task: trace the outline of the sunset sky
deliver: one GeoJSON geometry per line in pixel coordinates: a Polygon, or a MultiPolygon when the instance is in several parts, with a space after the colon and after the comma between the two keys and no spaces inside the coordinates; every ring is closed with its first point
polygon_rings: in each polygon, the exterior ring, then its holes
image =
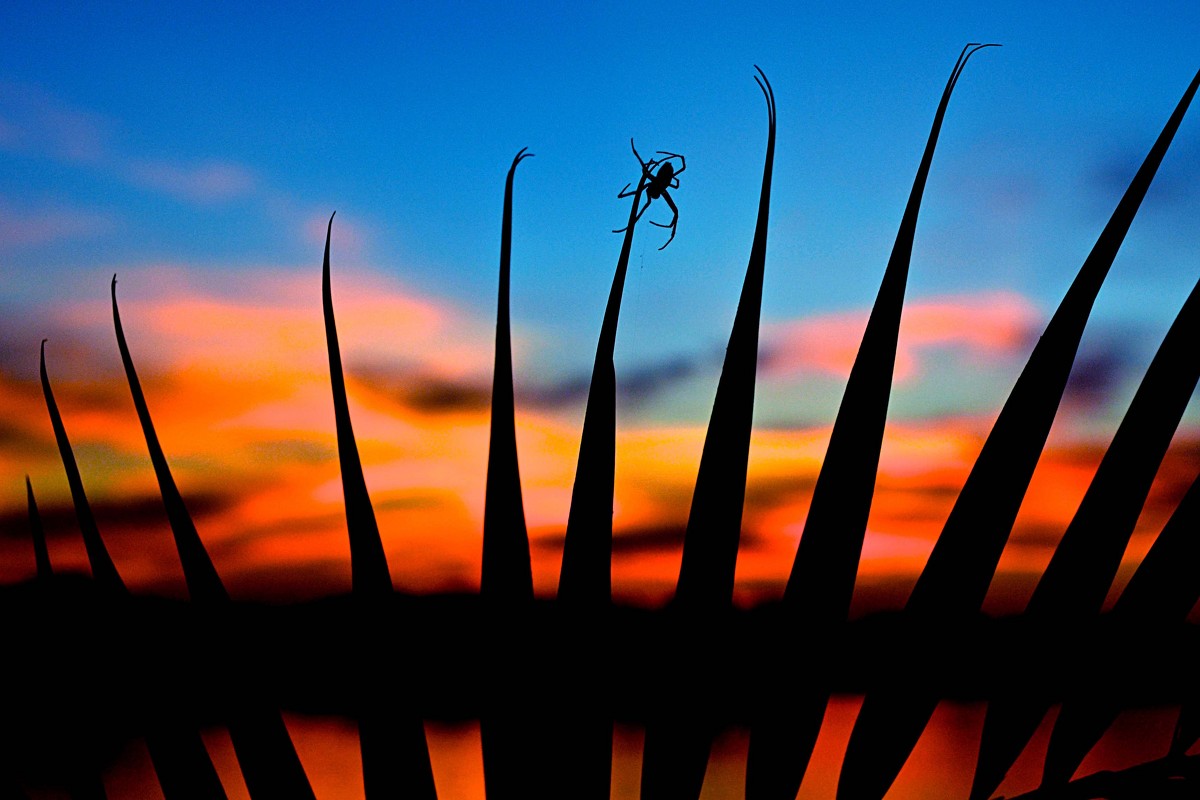
{"type": "MultiPolygon", "coordinates": [[[[334,209],[333,290],[356,431],[396,586],[418,592],[478,586],[501,203],[505,170],[522,146],[537,154],[516,173],[512,300],[520,458],[538,593],[554,593],[595,340],[628,208],[615,194],[639,173],[628,146],[686,154],[676,240],[648,225],[636,235],[617,345],[619,412],[614,578],[620,598],[657,603],[669,597],[716,379],[750,248],[766,135],[766,110],[751,77],[757,63],[774,84],[779,122],[750,482],[738,576],[739,601],[777,597],[787,576],[832,423],[946,77],[966,40],[1003,43],[971,60],[951,103],[918,226],[887,433],[856,601],[858,610],[901,605],[1024,359],[1198,65],[1200,6],[1194,2],[1027,4],[909,6],[761,3],[737,16],[713,3],[561,8],[556,4],[401,4],[389,13],[325,4],[291,4],[286,13],[128,6],[118,10],[10,2],[0,15],[0,525],[0,580],[32,576],[23,477],[29,473],[46,517],[55,566],[82,571],[86,564],[36,375],[39,340],[104,538],[126,580],[136,589],[180,596],[184,587],[112,336],[107,282],[117,272],[123,320],[166,453],[215,563],[236,596],[288,600],[348,590],[349,571],[320,308],[320,260],[325,221],[334,209]]],[[[1200,273],[1200,122],[1194,110],[1179,132],[1099,298],[1059,418],[1003,562],[989,608],[1018,611],[1071,515],[1155,348],[1200,273]]],[[[1200,467],[1200,413],[1186,415],[1126,561],[1135,563],[1200,467]]]]}

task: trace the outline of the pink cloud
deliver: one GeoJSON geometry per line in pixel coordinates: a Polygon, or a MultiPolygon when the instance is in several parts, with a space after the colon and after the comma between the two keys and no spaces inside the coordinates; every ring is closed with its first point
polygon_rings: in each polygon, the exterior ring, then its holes
{"type": "Polygon", "coordinates": [[[88,237],[111,230],[116,223],[112,217],[101,212],[66,208],[46,208],[30,211],[23,210],[8,201],[0,200],[0,247],[20,247],[44,244],[65,239],[88,237]]]}
{"type": "Polygon", "coordinates": [[[99,162],[106,153],[107,122],[98,115],[71,107],[36,86],[8,81],[0,81],[0,107],[6,108],[6,118],[0,126],[0,147],[13,152],[29,153],[72,162],[99,162]]]}
{"type": "MultiPolygon", "coordinates": [[[[903,313],[896,360],[895,379],[899,382],[920,375],[923,355],[933,349],[960,349],[978,358],[1004,358],[1021,352],[1028,344],[1041,317],[1033,303],[1022,295],[1010,292],[990,292],[978,294],[937,297],[907,304],[903,313]]],[[[764,371],[770,377],[787,377],[802,373],[815,372],[847,377],[852,367],[870,313],[866,309],[849,312],[827,314],[766,325],[764,371]]]]}
{"type": "Polygon", "coordinates": [[[222,202],[240,198],[252,193],[258,186],[258,179],[246,168],[230,162],[218,160],[210,160],[192,165],[184,165],[163,161],[146,161],[134,162],[130,168],[130,177],[135,184],[162,192],[180,199],[208,204],[222,202]]]}

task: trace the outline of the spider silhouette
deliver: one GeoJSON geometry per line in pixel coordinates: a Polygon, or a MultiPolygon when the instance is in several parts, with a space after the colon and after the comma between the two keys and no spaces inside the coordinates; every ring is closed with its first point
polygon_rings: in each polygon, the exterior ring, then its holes
{"type": "MultiPolygon", "coordinates": [[[[666,158],[643,161],[637,151],[631,137],[631,148],[642,169],[642,175],[638,182],[645,181],[644,188],[647,200],[630,224],[612,232],[623,232],[640,219],[653,200],[661,197],[672,210],[673,216],[670,223],[660,223],[650,220],[652,225],[670,229],[671,233],[666,243],[657,249],[662,250],[672,241],[676,233],[678,210],[669,193],[668,189],[680,188],[677,176],[687,168],[684,155],[663,151],[656,152],[666,158]],[[682,165],[676,170],[670,160],[678,158],[682,165]],[[657,167],[657,173],[652,171],[657,167]]],[[[636,195],[638,190],[629,191],[631,183],[627,183],[624,189],[618,195],[618,199],[636,195]]]]}

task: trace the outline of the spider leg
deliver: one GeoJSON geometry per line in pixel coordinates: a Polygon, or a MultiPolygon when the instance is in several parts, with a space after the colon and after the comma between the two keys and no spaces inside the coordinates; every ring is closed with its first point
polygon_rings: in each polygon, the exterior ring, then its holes
{"type": "MultiPolygon", "coordinates": [[[[646,202],[638,212],[630,224],[620,229],[613,230],[614,233],[623,232],[627,230],[633,224],[640,220],[641,217],[645,212],[651,202],[651,198],[647,197],[646,202]]],[[[651,224],[657,224],[656,222],[651,224]]]]}
{"type": "Polygon", "coordinates": [[[653,181],[654,177],[650,170],[657,166],[658,162],[652,158],[650,161],[644,161],[638,153],[634,144],[632,136],[630,142],[633,153],[641,165],[644,178],[649,181],[653,181]]]}
{"type": "Polygon", "coordinates": [[[636,194],[636,190],[634,191],[628,191],[632,183],[627,183],[617,196],[619,199],[631,196],[636,194]]]}
{"type": "Polygon", "coordinates": [[[668,157],[662,161],[668,160],[671,158],[678,158],[681,162],[680,168],[674,172],[675,176],[681,173],[686,169],[686,158],[681,154],[673,153],[666,151],[657,151],[657,153],[668,157]]]}
{"type": "Polygon", "coordinates": [[[678,209],[674,203],[668,192],[664,189],[661,193],[661,197],[667,202],[673,213],[673,218],[669,224],[657,223],[652,220],[650,223],[656,226],[671,229],[671,234],[667,241],[658,249],[662,250],[672,241],[676,233],[676,229],[678,218],[678,209]]]}

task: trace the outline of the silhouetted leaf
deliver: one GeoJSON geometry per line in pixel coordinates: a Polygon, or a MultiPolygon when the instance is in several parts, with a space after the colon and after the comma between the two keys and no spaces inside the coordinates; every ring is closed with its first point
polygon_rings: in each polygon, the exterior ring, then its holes
{"type": "MultiPolygon", "coordinates": [[[[1028,619],[1066,632],[1099,613],[1159,467],[1200,376],[1200,353],[1194,345],[1200,337],[1200,284],[1196,285],[1167,333],[1127,411],[1079,507],[1057,547],[1025,610],[1028,619]]],[[[988,706],[972,797],[987,798],[997,787],[1037,729],[1050,705],[1046,699],[1028,695],[1003,697],[988,706]]],[[[1047,762],[1048,775],[1055,771],[1066,782],[1086,753],[1084,749],[1069,769],[1047,762]]]]}
{"type": "Polygon", "coordinates": [[[920,204],[949,100],[966,61],[985,44],[963,49],[944,88],[881,285],[848,381],[816,484],[803,533],[784,595],[784,627],[779,632],[780,658],[771,660],[778,666],[779,695],[751,730],[747,769],[746,797],[794,799],[798,791],[824,716],[828,695],[797,679],[807,668],[794,654],[796,637],[806,639],[805,663],[821,651],[819,642],[848,615],[873,495],[891,387],[902,308],[920,204]]]}
{"type": "MultiPolygon", "coordinates": [[[[755,387],[760,317],[765,264],[776,127],[775,98],[764,73],[756,67],[760,75],[755,78],[766,100],[768,113],[768,136],[757,221],[749,261],[707,431],[691,505],[674,605],[683,615],[718,613],[731,605],[745,494],[755,387]]],[[[688,685],[683,691],[698,693],[694,704],[701,718],[689,719],[666,713],[661,721],[647,727],[640,789],[644,800],[698,798],[715,730],[703,717],[704,688],[688,685]]]]}
{"type": "Polygon", "coordinates": [[[27,502],[32,541],[35,555],[36,571],[38,579],[43,581],[52,577],[53,572],[47,549],[44,531],[35,498],[31,482],[26,474],[27,502]]]}
{"type": "MultiPolygon", "coordinates": [[[[331,214],[328,226],[323,260],[322,283],[323,311],[343,490],[351,556],[353,594],[362,599],[364,608],[393,593],[393,586],[371,501],[367,489],[350,417],[331,293],[330,244],[333,218],[331,214]]],[[[400,797],[437,798],[425,734],[421,720],[402,710],[394,710],[379,702],[368,702],[359,719],[359,730],[365,795],[368,800],[400,797]]],[[[365,624],[362,630],[373,639],[384,638],[385,631],[365,624]]]]}
{"type": "MultiPolygon", "coordinates": [[[[225,800],[225,793],[197,730],[185,721],[163,723],[146,732],[146,744],[166,800],[225,800]]],[[[102,586],[122,595],[129,593],[110,557],[97,528],[82,482],[75,458],[53,395],[45,364],[45,341],[42,341],[40,371],[42,388],[71,490],[76,516],[79,522],[93,575],[102,586]]],[[[39,576],[42,576],[41,557],[39,553],[39,576]]],[[[47,556],[45,568],[48,576],[50,568],[47,556]]]]}
{"type": "MultiPolygon", "coordinates": [[[[1037,344],[992,429],[905,607],[906,614],[919,620],[940,619],[949,625],[978,613],[1056,413],[1091,307],[1197,87],[1193,81],[1132,181],[1037,344]]],[[[935,709],[939,698],[925,693],[895,690],[867,694],[854,727],[841,770],[837,800],[879,800],[890,787],[935,709]]]]}
{"type": "Polygon", "coordinates": [[[533,591],[529,545],[523,505],[516,440],[510,314],[511,233],[513,184],[516,167],[524,158],[532,156],[522,149],[514,158],[506,177],[502,223],[489,449],[484,517],[481,592],[487,599],[527,601],[533,598],[533,591]]]}
{"type": "Polygon", "coordinates": [[[609,604],[611,597],[612,528],[616,424],[615,420],[616,386],[613,358],[621,303],[639,204],[647,180],[643,173],[635,190],[618,260],[603,319],[588,394],[576,472],[568,519],[558,591],[558,598],[566,603],[595,607],[609,604]]]}
{"type": "MultiPolygon", "coordinates": [[[[1131,627],[1150,624],[1168,624],[1184,619],[1200,598],[1200,506],[1200,478],[1194,481],[1122,592],[1113,608],[1112,616],[1131,627]]],[[[1048,784],[1062,783],[1070,779],[1088,753],[1120,713],[1120,706],[1105,692],[1088,692],[1065,701],[1056,721],[1048,748],[1043,783],[1048,784]]],[[[1171,751],[1178,755],[1187,750],[1195,741],[1184,741],[1179,737],[1186,732],[1179,728],[1171,751]]]]}
{"type": "MultiPolygon", "coordinates": [[[[171,474],[153,425],[142,389],[125,338],[116,299],[116,278],[114,274],[111,286],[114,327],[127,379],[149,452],[192,600],[207,605],[223,605],[229,602],[229,596],[197,532],[171,474]]],[[[301,800],[315,798],[279,711],[271,708],[243,708],[228,724],[231,739],[249,792],[255,800],[286,797],[301,800]]]]}
{"type": "Polygon", "coordinates": [[[102,585],[121,592],[125,592],[125,586],[101,538],[84,489],[78,466],[50,385],[46,366],[45,353],[46,340],[42,340],[40,354],[40,377],[43,393],[68,482],[76,515],[93,575],[102,585]]]}

